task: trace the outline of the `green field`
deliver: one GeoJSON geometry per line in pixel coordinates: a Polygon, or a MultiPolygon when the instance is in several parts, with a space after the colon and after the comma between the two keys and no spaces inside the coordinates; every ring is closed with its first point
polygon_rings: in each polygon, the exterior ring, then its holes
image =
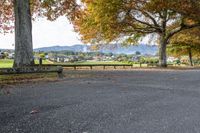
{"type": "Polygon", "coordinates": [[[86,64],[87,66],[87,64],[91,65],[95,64],[93,65],[104,64],[126,64],[128,63],[124,63],[115,61],[83,61],[85,62],[81,62],[67,63],[54,63],[57,64],[61,64],[66,65],[64,64],[77,65],[82,65],[86,64]]]}
{"type": "Polygon", "coordinates": [[[8,68],[12,67],[13,63],[13,60],[7,59],[0,59],[0,68],[8,68]]]}
{"type": "MultiPolygon", "coordinates": [[[[66,63],[53,63],[47,60],[45,60],[44,59],[43,64],[56,64],[60,65],[58,64],[62,65],[60,64],[65,65],[67,64],[72,65],[85,65],[83,64],[87,65],[87,64],[91,65],[95,64],[94,65],[102,64],[100,65],[105,64],[128,64],[126,63],[115,61],[88,61],[82,62],[66,63]]],[[[0,68],[11,68],[13,64],[13,60],[7,59],[0,59],[0,68]]],[[[138,64],[133,64],[133,67],[140,67],[140,65],[138,64]]],[[[142,64],[142,67],[147,67],[147,66],[146,64],[142,64]]],[[[36,65],[37,64],[39,63],[38,60],[35,60],[36,65]]]]}
{"type": "MultiPolygon", "coordinates": [[[[48,60],[44,60],[43,63],[44,64],[51,64],[64,65],[68,65],[66,64],[73,65],[89,65],[87,64],[91,65],[95,64],[94,65],[102,64],[100,65],[105,64],[120,64],[124,65],[122,64],[128,64],[126,63],[115,61],[106,61],[108,62],[104,61],[90,61],[82,62],[66,63],[53,63],[48,60]]],[[[0,59],[0,68],[11,68],[13,64],[13,60],[5,59],[0,59]]],[[[133,64],[133,67],[140,67],[140,64],[133,64]]],[[[147,64],[142,64],[142,67],[147,67],[147,64]]],[[[38,64],[38,60],[35,60],[35,63],[38,64]]]]}
{"type": "MultiPolygon", "coordinates": [[[[117,64],[121,65],[125,64],[129,64],[126,62],[124,62],[112,61],[113,62],[107,61],[108,62],[104,61],[95,61],[97,62],[89,61],[91,62],[88,61],[86,62],[82,62],[68,63],[55,63],[59,65],[59,64],[62,65],[67,65],[65,64],[74,65],[96,65],[100,64],[101,65],[106,64],[104,65],[109,64],[114,64],[112,65],[117,64]]],[[[140,67],[140,64],[133,64],[133,67],[140,67]]],[[[147,67],[147,64],[142,64],[141,67],[147,67]]]]}
{"type": "MultiPolygon", "coordinates": [[[[117,61],[109,62],[100,61],[92,62],[94,61],[90,62],[82,62],[68,63],[54,63],[57,64],[68,64],[72,65],[87,64],[126,64],[128,63],[116,62],[117,61]]],[[[13,64],[13,60],[9,59],[0,59],[0,68],[11,68],[13,64]]],[[[46,64],[51,64],[53,63],[47,60],[44,60],[43,63],[46,64]]],[[[38,64],[38,60],[35,60],[35,63],[38,64]]]]}
{"type": "MultiPolygon", "coordinates": [[[[100,64],[99,65],[109,64],[113,65],[116,64],[120,65],[127,64],[129,63],[125,63],[116,61],[88,61],[82,62],[66,63],[54,63],[48,60],[43,60],[43,64],[48,64],[63,65],[96,65],[100,64]]],[[[13,65],[13,60],[9,59],[0,59],[0,68],[11,68],[13,65]]],[[[133,64],[133,67],[137,67],[135,68],[140,67],[148,67],[148,65],[147,64],[143,64],[140,66],[140,64],[133,64]]],[[[182,64],[177,67],[185,67],[187,66],[182,64]]],[[[35,60],[35,63],[38,64],[39,64],[38,60],[35,60]]]]}
{"type": "MultiPolygon", "coordinates": [[[[13,60],[9,59],[0,59],[0,68],[11,68],[13,65],[13,60]]],[[[46,64],[50,64],[51,62],[47,60],[44,60],[43,63],[46,64]]],[[[35,63],[38,64],[39,64],[38,60],[35,60],[35,63]]]]}

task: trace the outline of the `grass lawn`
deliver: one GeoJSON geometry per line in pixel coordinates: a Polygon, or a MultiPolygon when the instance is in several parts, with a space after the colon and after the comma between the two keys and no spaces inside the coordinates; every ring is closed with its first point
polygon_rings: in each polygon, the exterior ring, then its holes
{"type": "Polygon", "coordinates": [[[13,63],[13,60],[9,59],[0,59],[0,68],[8,68],[12,67],[13,63]]]}
{"type": "Polygon", "coordinates": [[[56,64],[68,64],[73,65],[86,64],[92,64],[90,65],[94,64],[96,65],[97,64],[126,64],[128,63],[124,63],[115,61],[84,61],[86,62],[81,62],[67,63],[53,63],[56,64]]]}
{"type": "MultiPolygon", "coordinates": [[[[13,60],[11,59],[0,59],[0,68],[11,68],[13,65],[13,60]]],[[[52,63],[47,60],[43,60],[43,63],[46,64],[50,64],[52,63]]],[[[39,64],[39,61],[37,60],[34,61],[36,62],[34,63],[39,64]]]]}
{"type": "MultiPolygon", "coordinates": [[[[51,61],[47,60],[43,60],[43,64],[59,64],[57,65],[61,64],[65,65],[66,64],[74,65],[87,64],[92,64],[90,65],[94,64],[98,64],[96,65],[101,64],[128,64],[126,63],[115,61],[86,61],[82,62],[66,63],[52,63],[51,61]]],[[[0,59],[0,68],[11,68],[13,64],[13,60],[9,59],[0,59]]],[[[133,64],[133,67],[140,67],[140,64],[133,64]]],[[[141,68],[142,67],[147,67],[147,64],[142,64],[141,68]]],[[[34,63],[39,64],[39,61],[37,60],[34,61],[36,62],[34,63]]],[[[178,67],[186,67],[185,65],[181,65],[178,67]]]]}
{"type": "MultiPolygon", "coordinates": [[[[108,61],[110,62],[106,61],[108,62],[102,61],[95,61],[97,62],[89,61],[91,62],[87,61],[86,62],[82,62],[68,63],[54,63],[57,64],[70,64],[74,65],[83,64],[126,64],[128,63],[124,63],[115,61],[108,61]]],[[[13,60],[9,59],[0,59],[0,68],[11,68],[13,65],[13,60]]],[[[53,63],[47,60],[43,60],[43,64],[51,64],[53,63]]],[[[39,61],[37,60],[34,61],[36,62],[34,63],[39,64],[39,61]]]]}
{"type": "MultiPolygon", "coordinates": [[[[108,61],[110,62],[106,61],[108,62],[102,61],[95,61],[97,62],[91,61],[90,62],[88,61],[84,62],[80,62],[70,63],[53,63],[55,64],[68,64],[72,65],[87,64],[126,64],[128,63],[124,63],[115,61],[108,61]]],[[[11,68],[13,64],[13,60],[9,59],[0,59],[0,68],[11,68]]],[[[52,62],[51,62],[47,60],[43,60],[43,64],[52,64],[52,62]]],[[[37,60],[34,61],[36,62],[34,63],[39,64],[39,61],[37,60]]]]}

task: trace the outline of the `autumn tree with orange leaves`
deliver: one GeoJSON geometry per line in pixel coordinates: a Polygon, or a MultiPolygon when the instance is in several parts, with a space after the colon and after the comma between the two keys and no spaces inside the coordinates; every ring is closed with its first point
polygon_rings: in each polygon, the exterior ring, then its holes
{"type": "Polygon", "coordinates": [[[184,30],[195,28],[200,26],[200,2],[195,0],[82,0],[82,7],[80,11],[79,16],[73,21],[74,25],[76,31],[79,32],[82,38],[85,42],[94,43],[104,43],[115,42],[120,40],[124,40],[128,43],[136,43],[142,38],[148,35],[152,35],[158,40],[159,48],[159,63],[161,67],[167,67],[167,61],[166,48],[169,43],[171,38],[178,33],[184,30]]]}
{"type": "Polygon", "coordinates": [[[73,19],[76,15],[76,10],[78,7],[75,1],[76,0],[0,0],[0,33],[6,33],[14,30],[15,32],[15,52],[14,67],[18,67],[29,66],[34,65],[33,49],[32,38],[32,21],[34,18],[41,17],[47,17],[47,19],[52,21],[63,15],[67,16],[69,19],[73,19]]]}
{"type": "Polygon", "coordinates": [[[170,43],[167,48],[167,50],[168,54],[173,56],[175,57],[188,56],[189,58],[190,65],[192,66],[194,65],[193,61],[193,57],[199,58],[200,56],[200,28],[194,28],[192,29],[183,31],[177,34],[171,38],[170,43]]]}

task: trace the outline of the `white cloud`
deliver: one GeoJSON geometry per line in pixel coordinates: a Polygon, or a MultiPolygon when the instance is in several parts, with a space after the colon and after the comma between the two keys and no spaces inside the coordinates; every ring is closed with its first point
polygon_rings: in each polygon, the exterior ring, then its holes
{"type": "MultiPolygon", "coordinates": [[[[33,46],[34,48],[50,46],[59,45],[63,46],[68,45],[78,44],[82,44],[79,38],[78,34],[73,31],[73,27],[68,21],[65,17],[61,17],[54,21],[52,22],[47,20],[43,18],[38,19],[37,21],[33,22],[33,46]]],[[[0,35],[0,48],[13,48],[14,40],[14,34],[8,34],[4,35],[0,35]]]]}
{"type": "Polygon", "coordinates": [[[3,35],[0,34],[0,48],[11,49],[15,48],[14,47],[13,45],[14,43],[14,35],[13,34],[9,34],[3,35]]]}

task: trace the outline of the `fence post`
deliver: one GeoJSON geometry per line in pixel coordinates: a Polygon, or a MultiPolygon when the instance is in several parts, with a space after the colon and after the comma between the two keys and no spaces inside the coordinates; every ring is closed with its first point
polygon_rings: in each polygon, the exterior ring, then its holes
{"type": "Polygon", "coordinates": [[[42,63],[42,58],[39,58],[39,64],[41,67],[42,63]]]}

